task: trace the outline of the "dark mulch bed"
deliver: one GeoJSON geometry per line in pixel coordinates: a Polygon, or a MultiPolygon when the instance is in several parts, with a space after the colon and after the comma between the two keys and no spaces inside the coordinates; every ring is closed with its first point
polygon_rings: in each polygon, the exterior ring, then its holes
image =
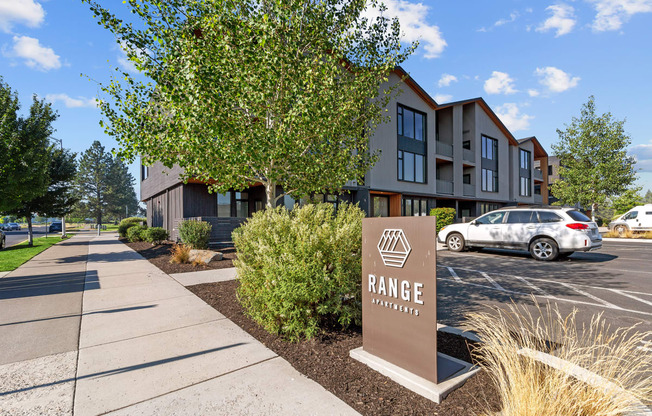
{"type": "MultiPolygon", "coordinates": [[[[442,403],[438,405],[403,387],[359,362],[349,357],[349,351],[362,345],[362,337],[360,329],[356,328],[346,331],[325,329],[322,334],[312,340],[295,343],[285,341],[279,337],[268,333],[256,323],[246,316],[235,295],[236,281],[189,286],[190,290],[287,361],[299,371],[320,384],[363,415],[425,415],[430,414],[452,416],[473,415],[478,413],[488,405],[494,411],[500,410],[497,393],[486,373],[481,371],[469,380],[460,388],[450,394],[442,403]]],[[[464,338],[446,333],[438,332],[438,351],[470,362],[470,357],[467,342],[464,338]]]]}
{"type": "Polygon", "coordinates": [[[146,242],[139,242],[131,243],[125,238],[120,238],[121,241],[136,251],[165,273],[169,274],[190,272],[206,270],[228,268],[233,267],[233,261],[236,257],[235,249],[233,247],[217,250],[223,253],[223,259],[220,261],[212,261],[207,265],[180,264],[170,263],[170,252],[174,243],[168,242],[154,246],[150,243],[146,242]]]}

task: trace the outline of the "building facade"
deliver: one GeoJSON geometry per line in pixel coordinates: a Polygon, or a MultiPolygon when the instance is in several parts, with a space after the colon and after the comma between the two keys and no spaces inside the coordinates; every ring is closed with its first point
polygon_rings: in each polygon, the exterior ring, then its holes
{"type": "MultiPolygon", "coordinates": [[[[337,195],[316,195],[315,199],[333,203],[344,201],[356,203],[370,216],[400,216],[427,215],[435,206],[456,208],[458,220],[479,215],[506,205],[548,204],[548,172],[539,170],[535,166],[548,166],[547,154],[535,137],[517,140],[498,118],[482,98],[478,98],[439,105],[402,69],[398,68],[389,75],[388,83],[402,83],[401,94],[388,103],[389,121],[379,126],[370,140],[370,150],[379,152],[380,158],[365,176],[364,183],[348,182],[337,195]]],[[[205,183],[184,183],[178,178],[182,171],[179,167],[168,169],[157,163],[150,167],[141,167],[141,200],[147,204],[148,225],[165,227],[176,238],[176,225],[184,218],[202,218],[213,223],[213,240],[227,242],[233,229],[254,212],[265,207],[265,193],[262,186],[252,186],[244,192],[230,192],[220,195],[210,194],[205,183]]],[[[278,202],[291,208],[296,201],[287,196],[278,202]]]]}

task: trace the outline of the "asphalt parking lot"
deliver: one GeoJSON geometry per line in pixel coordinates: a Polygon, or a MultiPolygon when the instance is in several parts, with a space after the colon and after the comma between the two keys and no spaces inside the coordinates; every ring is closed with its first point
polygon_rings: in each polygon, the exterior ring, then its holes
{"type": "MultiPolygon", "coordinates": [[[[601,313],[612,327],[628,327],[637,323],[640,330],[652,331],[652,244],[636,242],[612,242],[604,241],[602,250],[586,253],[576,253],[567,259],[553,262],[542,262],[533,260],[527,252],[486,249],[479,252],[468,252],[456,253],[445,250],[438,251],[437,272],[438,288],[438,322],[447,325],[470,328],[463,317],[469,311],[483,310],[488,306],[503,305],[512,301],[519,304],[532,305],[531,295],[535,296],[540,304],[557,303],[562,313],[569,313],[573,307],[578,308],[578,321],[586,324],[594,314],[601,313]]],[[[640,347],[652,351],[652,339],[640,347]]]]}

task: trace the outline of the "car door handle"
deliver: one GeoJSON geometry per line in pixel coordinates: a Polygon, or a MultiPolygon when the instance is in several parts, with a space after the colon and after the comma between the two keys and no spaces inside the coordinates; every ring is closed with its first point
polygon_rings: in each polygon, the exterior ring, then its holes
{"type": "Polygon", "coordinates": [[[529,225],[531,226],[526,226],[527,229],[535,229],[536,227],[537,226],[529,225]]]}

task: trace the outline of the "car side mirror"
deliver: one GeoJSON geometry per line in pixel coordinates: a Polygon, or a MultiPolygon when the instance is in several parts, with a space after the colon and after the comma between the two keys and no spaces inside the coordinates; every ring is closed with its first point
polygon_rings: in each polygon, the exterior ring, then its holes
{"type": "Polygon", "coordinates": [[[470,225],[477,225],[477,224],[476,220],[474,220],[470,222],[470,225]]]}

